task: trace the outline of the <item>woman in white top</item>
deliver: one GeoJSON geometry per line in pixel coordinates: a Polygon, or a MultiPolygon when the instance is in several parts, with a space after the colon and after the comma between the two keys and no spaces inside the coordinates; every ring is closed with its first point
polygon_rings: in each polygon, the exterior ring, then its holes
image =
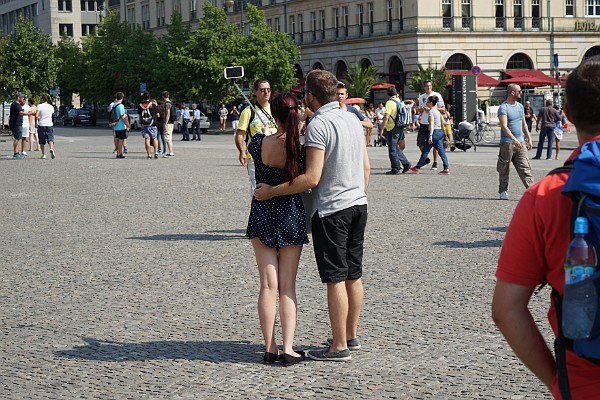
{"type": "Polygon", "coordinates": [[[39,143],[37,131],[37,108],[35,105],[35,101],[33,97],[31,97],[27,100],[31,109],[31,113],[32,113],[29,117],[29,146],[28,150],[32,152],[32,144],[35,143],[35,147],[34,151],[39,151],[39,143]]]}
{"type": "Polygon", "coordinates": [[[221,104],[219,109],[218,112],[220,119],[220,130],[223,131],[226,129],[226,122],[228,113],[229,113],[226,107],[225,108],[225,104],[221,104]]]}
{"type": "Polygon", "coordinates": [[[433,95],[427,98],[426,109],[429,113],[429,138],[427,143],[423,147],[420,159],[416,165],[410,169],[412,172],[419,173],[421,168],[425,165],[426,159],[431,149],[434,148],[438,151],[443,163],[443,170],[439,173],[445,175],[449,174],[448,161],[444,148],[444,133],[442,129],[442,117],[437,107],[438,102],[439,100],[437,96],[433,95]]]}

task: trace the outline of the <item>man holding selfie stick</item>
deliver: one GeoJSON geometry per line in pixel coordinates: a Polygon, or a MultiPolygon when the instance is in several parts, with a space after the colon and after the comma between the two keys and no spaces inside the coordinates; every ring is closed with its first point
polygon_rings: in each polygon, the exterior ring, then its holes
{"type": "MultiPolygon", "coordinates": [[[[249,142],[256,133],[261,133],[266,126],[265,134],[268,135],[270,129],[276,130],[276,123],[271,114],[269,99],[271,95],[270,82],[266,79],[262,78],[255,81],[253,87],[253,91],[256,101],[253,106],[252,103],[241,112],[239,122],[238,128],[235,134],[235,143],[239,153],[239,160],[242,166],[247,166],[249,178],[251,199],[253,196],[256,185],[254,163],[247,149],[249,142]]],[[[240,76],[236,76],[228,79],[239,78],[243,77],[243,68],[240,76]]]]}

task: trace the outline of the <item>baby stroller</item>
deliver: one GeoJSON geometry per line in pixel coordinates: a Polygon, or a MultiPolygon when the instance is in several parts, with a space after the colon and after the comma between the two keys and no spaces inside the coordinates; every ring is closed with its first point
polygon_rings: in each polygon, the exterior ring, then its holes
{"type": "Polygon", "coordinates": [[[475,131],[475,127],[470,123],[466,121],[463,121],[458,124],[458,129],[453,129],[453,136],[454,142],[451,146],[451,151],[454,151],[455,148],[465,151],[465,152],[472,147],[476,152],[476,146],[473,140],[473,136],[475,131]],[[471,143],[472,144],[468,144],[467,141],[471,143]]]}

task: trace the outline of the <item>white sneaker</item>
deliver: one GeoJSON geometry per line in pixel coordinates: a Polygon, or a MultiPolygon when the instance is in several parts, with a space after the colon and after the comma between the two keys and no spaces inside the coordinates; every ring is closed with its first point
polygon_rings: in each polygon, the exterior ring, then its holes
{"type": "Polygon", "coordinates": [[[50,149],[51,158],[54,159],[55,157],[55,153],[53,149],[50,149]]]}
{"type": "Polygon", "coordinates": [[[508,200],[508,193],[505,191],[500,193],[499,198],[501,200],[508,200]]]}
{"type": "Polygon", "coordinates": [[[41,157],[41,159],[46,159],[47,158],[45,154],[44,153],[41,157]]]}
{"type": "Polygon", "coordinates": [[[28,153],[26,151],[22,151],[21,154],[21,155],[26,156],[28,156],[28,153]]]}

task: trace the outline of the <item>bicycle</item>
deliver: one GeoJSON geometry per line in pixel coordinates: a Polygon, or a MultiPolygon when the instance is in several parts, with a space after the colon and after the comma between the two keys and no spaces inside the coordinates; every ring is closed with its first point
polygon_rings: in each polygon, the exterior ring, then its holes
{"type": "Polygon", "coordinates": [[[475,142],[479,142],[483,140],[486,143],[490,143],[496,140],[496,131],[491,128],[487,122],[480,122],[476,124],[475,135],[475,142]]]}

